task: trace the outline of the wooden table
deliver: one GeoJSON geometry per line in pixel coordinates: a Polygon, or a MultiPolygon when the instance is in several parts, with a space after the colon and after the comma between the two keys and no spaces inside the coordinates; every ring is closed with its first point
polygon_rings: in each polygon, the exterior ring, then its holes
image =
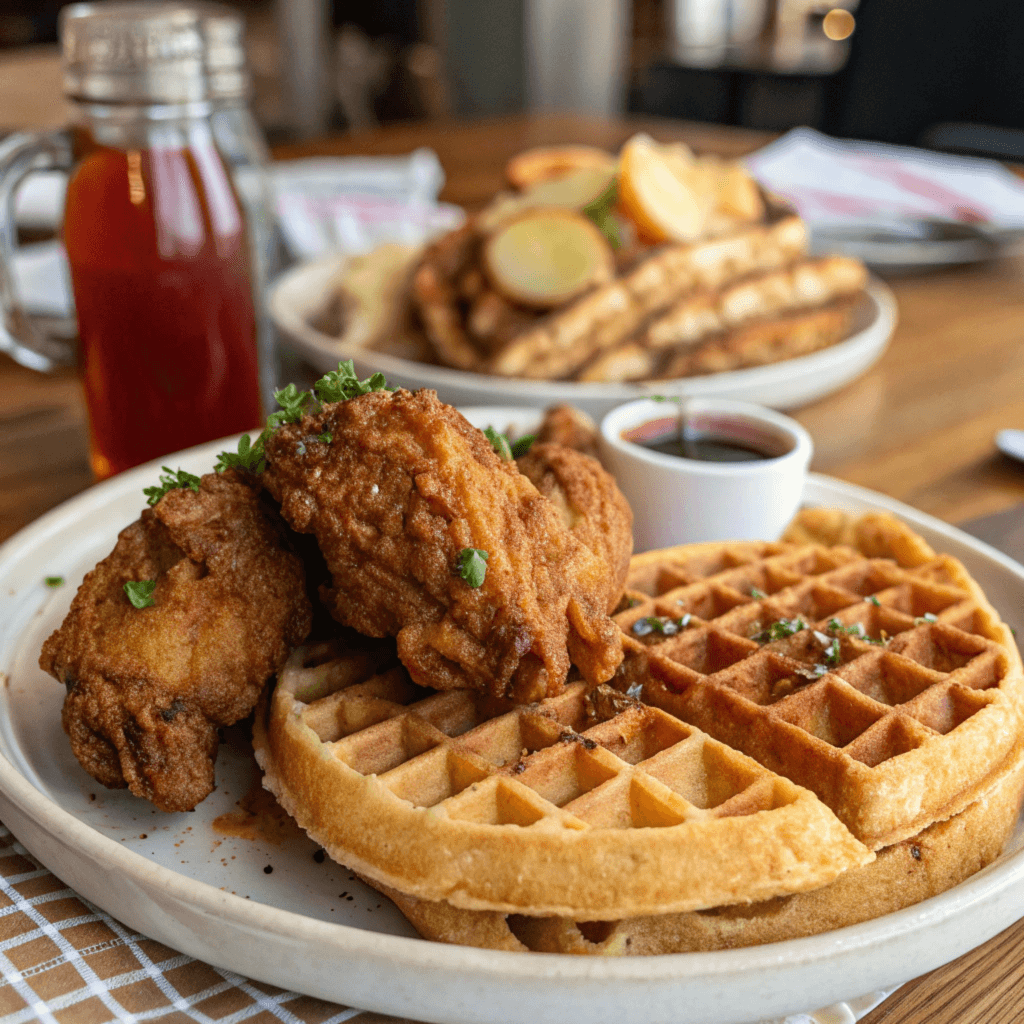
{"type": "MultiPolygon", "coordinates": [[[[890,281],[900,306],[900,322],[890,349],[871,371],[842,390],[795,413],[816,441],[814,469],[881,491],[953,523],[1024,503],[1024,468],[997,454],[992,437],[1000,427],[1024,427],[1024,260],[1015,258],[971,268],[960,268],[890,281]]],[[[436,150],[449,178],[441,198],[472,208],[484,204],[502,184],[502,168],[510,155],[535,144],[578,141],[615,148],[639,128],[666,140],[681,139],[700,149],[736,156],[759,146],[767,137],[753,132],[664,121],[609,122],[577,117],[519,118],[471,124],[417,124],[334,138],[277,151],[282,158],[312,155],[402,154],[422,145],[436,150]]],[[[71,371],[42,377],[0,356],[0,540],[89,485],[85,415],[79,386],[71,371]]],[[[1017,1005],[1024,997],[1024,954],[1017,952],[1024,937],[1023,922],[964,958],[906,986],[866,1018],[867,1024],[1004,1024],[1020,1019],[1017,1005]]]]}

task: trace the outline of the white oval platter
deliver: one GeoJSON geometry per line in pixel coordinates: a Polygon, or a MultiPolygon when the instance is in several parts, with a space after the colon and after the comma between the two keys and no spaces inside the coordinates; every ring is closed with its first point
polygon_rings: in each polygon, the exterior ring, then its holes
{"type": "Polygon", "coordinates": [[[894,294],[880,280],[873,278],[855,311],[851,334],[846,340],[816,353],[761,367],[696,377],[646,383],[583,383],[506,378],[451,369],[352,347],[310,326],[310,321],[323,306],[345,259],[340,255],[291,268],[271,286],[267,298],[270,315],[283,337],[321,372],[336,369],[339,360],[353,359],[361,378],[380,370],[391,383],[411,388],[428,387],[436,390],[443,401],[460,406],[500,404],[541,408],[560,402],[570,402],[598,419],[618,404],[653,393],[721,398],[751,402],[779,409],[796,408],[833,392],[866,371],[882,355],[895,329],[897,310],[894,294]]]}
{"type": "MultiPolygon", "coordinates": [[[[78,767],[59,725],[63,689],[37,668],[39,646],[61,620],[83,575],[112,548],[117,533],[143,506],[142,488],[156,481],[160,463],[202,474],[229,443],[221,441],[154,462],[92,488],[47,514],[0,548],[0,818],[43,864],[94,903],[129,925],[185,953],[262,981],[354,1006],[444,1024],[506,1024],[510,1021],[561,1024],[570,1016],[613,1024],[738,1024],[830,1004],[893,986],[954,958],[996,934],[1024,913],[1024,838],[1018,835],[1001,859],[960,886],[936,898],[887,917],[816,937],[734,951],[623,959],[504,953],[431,943],[418,939],[393,907],[329,861],[317,863],[314,844],[296,834],[274,842],[228,838],[213,830],[213,818],[236,809],[236,802],[259,778],[242,735],[231,729],[218,762],[218,789],[191,814],[166,815],[121,791],[105,791],[78,767]],[[64,575],[66,586],[50,591],[43,578],[64,575]]],[[[1024,568],[978,540],[881,495],[814,474],[808,479],[804,502],[854,510],[887,509],[903,517],[934,545],[962,559],[1010,624],[1024,630],[1024,568]]],[[[492,408],[467,411],[476,425],[527,430],[536,419],[534,411],[492,408]]],[[[836,1019],[855,1019],[847,1007],[836,1019]]]]}

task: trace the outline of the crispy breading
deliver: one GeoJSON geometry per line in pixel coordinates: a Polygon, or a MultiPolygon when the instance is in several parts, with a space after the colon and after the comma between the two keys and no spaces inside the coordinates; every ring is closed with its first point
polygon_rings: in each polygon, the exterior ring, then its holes
{"type": "Polygon", "coordinates": [[[570,404],[560,404],[547,409],[536,435],[536,442],[555,444],[574,449],[597,458],[598,450],[598,428],[595,422],[588,414],[570,404]]]}
{"type": "Polygon", "coordinates": [[[309,632],[311,614],[302,563],[285,545],[282,530],[263,509],[253,488],[231,471],[203,476],[198,494],[187,488],[172,490],[120,534],[114,550],[86,576],[61,627],[44,643],[39,665],[68,687],[62,717],[75,754],[86,771],[109,788],[125,787],[167,811],[189,810],[213,790],[218,729],[249,715],[265,682],[309,632]],[[134,608],[122,588],[127,581],[156,580],[152,607],[134,608]]]}
{"type": "Polygon", "coordinates": [[[279,429],[268,441],[264,483],[281,504],[281,514],[296,531],[315,535],[332,575],[333,585],[320,591],[334,618],[368,636],[396,635],[399,656],[417,683],[443,689],[471,687],[526,701],[562,690],[571,659],[593,683],[608,679],[621,660],[621,642],[606,614],[609,567],[566,529],[557,510],[511,462],[500,459],[484,435],[430,391],[375,392],[323,407],[322,411],[279,429]],[[481,586],[473,587],[459,573],[460,554],[470,548],[487,551],[486,574],[481,586]]]}
{"type": "Polygon", "coordinates": [[[519,469],[558,510],[563,522],[573,535],[610,568],[605,606],[608,612],[613,611],[621,598],[633,546],[632,510],[613,478],[596,459],[572,448],[550,443],[534,443],[527,454],[517,460],[519,469]]]}

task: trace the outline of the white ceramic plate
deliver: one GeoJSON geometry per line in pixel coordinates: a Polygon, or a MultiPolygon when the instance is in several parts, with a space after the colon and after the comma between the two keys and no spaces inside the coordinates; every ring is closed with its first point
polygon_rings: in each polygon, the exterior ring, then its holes
{"type": "MultiPolygon", "coordinates": [[[[59,624],[85,571],[111,550],[117,532],[143,508],[142,488],[156,481],[160,463],[202,474],[230,442],[220,442],[151,463],[93,488],[44,516],[0,549],[0,817],[35,856],[72,887],[126,924],[193,956],[263,981],[355,1006],[446,1024],[507,1024],[511,1021],[562,1024],[570,1015],[600,1024],[736,1024],[826,1005],[892,986],[950,960],[999,932],[1024,912],[1024,840],[1020,836],[994,865],[942,896],[884,918],[816,937],[742,950],[645,958],[609,959],[492,952],[418,940],[394,908],[331,862],[316,863],[313,844],[296,836],[279,843],[226,838],[213,830],[213,818],[233,809],[257,777],[239,736],[221,747],[217,791],[190,814],[165,815],[125,793],[103,790],[77,766],[59,726],[62,688],[37,668],[38,649],[49,632],[59,624]],[[42,578],[63,574],[67,585],[51,592],[42,578]]],[[[1024,567],[951,527],[872,492],[820,476],[809,477],[805,501],[855,510],[887,509],[898,513],[935,545],[962,559],[1012,626],[1024,630],[1024,567]]],[[[470,417],[477,425],[526,430],[536,421],[531,410],[474,409],[470,417]]],[[[827,1019],[848,1022],[856,1019],[847,1007],[827,1019]]]]}
{"type": "Polygon", "coordinates": [[[835,391],[865,371],[882,355],[896,326],[896,302],[889,288],[874,278],[855,312],[851,334],[845,341],[809,355],[761,367],[697,377],[643,384],[540,381],[497,377],[415,362],[394,356],[352,348],[310,326],[309,322],[321,308],[345,257],[336,256],[293,268],[275,281],[268,294],[269,313],[281,334],[321,372],[337,369],[338,360],[353,359],[361,377],[381,370],[393,385],[435,388],[443,401],[462,406],[501,404],[542,408],[560,402],[570,402],[597,419],[616,405],[649,394],[679,394],[747,401],[779,409],[796,408],[835,391]]]}

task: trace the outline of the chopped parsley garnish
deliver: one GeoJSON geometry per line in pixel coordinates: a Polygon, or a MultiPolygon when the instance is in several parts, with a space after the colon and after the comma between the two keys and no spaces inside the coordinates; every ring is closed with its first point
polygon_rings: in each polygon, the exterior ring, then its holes
{"type": "Polygon", "coordinates": [[[494,450],[503,461],[510,461],[521,457],[527,454],[536,439],[536,435],[526,435],[511,443],[507,436],[497,431],[493,427],[489,426],[483,431],[494,450]]]}
{"type": "Polygon", "coordinates": [[[493,449],[503,461],[511,461],[513,458],[512,450],[507,437],[503,434],[495,430],[492,426],[489,426],[483,431],[493,449]]]}
{"type": "Polygon", "coordinates": [[[840,643],[838,638],[833,638],[830,643],[825,649],[825,658],[828,665],[833,666],[840,665],[841,657],[840,643]]]}
{"type": "Polygon", "coordinates": [[[689,612],[678,619],[672,619],[668,617],[652,616],[641,618],[634,622],[632,628],[633,633],[638,636],[644,636],[655,632],[668,636],[674,635],[689,625],[692,617],[689,612]]]}
{"type": "Polygon", "coordinates": [[[227,469],[234,469],[257,474],[262,473],[266,466],[264,450],[264,443],[269,431],[265,430],[258,437],[254,445],[251,441],[249,434],[242,434],[239,440],[236,453],[222,452],[217,456],[216,471],[221,472],[227,469]]]}
{"type": "Polygon", "coordinates": [[[808,628],[806,623],[801,618],[797,617],[792,619],[781,619],[774,622],[753,637],[757,643],[764,644],[788,638],[803,630],[808,628]]]}
{"type": "Polygon", "coordinates": [[[533,434],[528,434],[511,443],[511,452],[514,459],[522,457],[528,453],[536,439],[537,435],[533,434]]]}
{"type": "Polygon", "coordinates": [[[343,401],[373,392],[393,389],[388,387],[385,377],[382,373],[376,373],[361,382],[357,377],[352,359],[339,363],[338,370],[328,372],[313,385],[316,395],[320,403],[343,401]]]}
{"type": "MultiPolygon", "coordinates": [[[[281,408],[268,416],[266,425],[254,443],[248,435],[242,435],[239,441],[237,453],[223,452],[217,456],[216,472],[221,472],[229,468],[259,474],[266,468],[265,443],[274,431],[283,424],[297,422],[304,414],[318,412],[324,403],[342,401],[372,392],[390,389],[383,374],[377,373],[362,381],[357,379],[352,359],[339,363],[338,370],[329,372],[315,383],[313,391],[301,391],[292,383],[275,392],[275,398],[281,408]]],[[[329,445],[334,437],[326,431],[315,438],[329,445]]]]}
{"type": "Polygon", "coordinates": [[[618,197],[617,179],[613,178],[602,192],[583,208],[582,213],[591,220],[613,248],[618,248],[621,243],[621,239],[618,222],[613,213],[618,197]]]}
{"type": "Polygon", "coordinates": [[[752,587],[750,592],[750,596],[756,600],[761,600],[766,598],[767,596],[765,593],[756,587],[752,587]]]}
{"type": "Polygon", "coordinates": [[[56,588],[63,586],[65,582],[65,578],[62,576],[48,576],[44,578],[44,582],[47,587],[56,588]]]}
{"type": "Polygon", "coordinates": [[[843,625],[841,621],[836,618],[829,619],[827,628],[831,634],[846,634],[868,643],[876,645],[885,645],[885,641],[881,639],[876,639],[869,634],[861,622],[857,622],[849,626],[843,625]]]}
{"type": "Polygon", "coordinates": [[[823,664],[815,664],[813,668],[801,667],[794,669],[795,673],[805,678],[813,680],[818,679],[828,673],[828,667],[823,664]]]}
{"type": "Polygon", "coordinates": [[[459,575],[471,588],[478,588],[483,584],[487,569],[488,552],[480,549],[470,548],[464,548],[459,555],[459,575]]]}
{"type": "Polygon", "coordinates": [[[938,620],[936,615],[932,613],[925,613],[924,615],[916,617],[914,620],[914,625],[918,626],[926,624],[936,623],[938,620]]]}
{"type": "Polygon", "coordinates": [[[878,598],[874,595],[870,595],[867,600],[872,604],[877,607],[881,607],[881,604],[878,598]]]}
{"type": "Polygon", "coordinates": [[[143,492],[147,499],[147,504],[154,507],[169,490],[183,488],[188,488],[197,494],[200,489],[200,478],[179,468],[176,472],[168,467],[163,466],[158,485],[144,488],[143,492]]]}
{"type": "Polygon", "coordinates": [[[156,580],[131,581],[127,582],[122,586],[132,605],[137,609],[142,609],[154,605],[155,601],[152,596],[156,586],[156,580]]]}

